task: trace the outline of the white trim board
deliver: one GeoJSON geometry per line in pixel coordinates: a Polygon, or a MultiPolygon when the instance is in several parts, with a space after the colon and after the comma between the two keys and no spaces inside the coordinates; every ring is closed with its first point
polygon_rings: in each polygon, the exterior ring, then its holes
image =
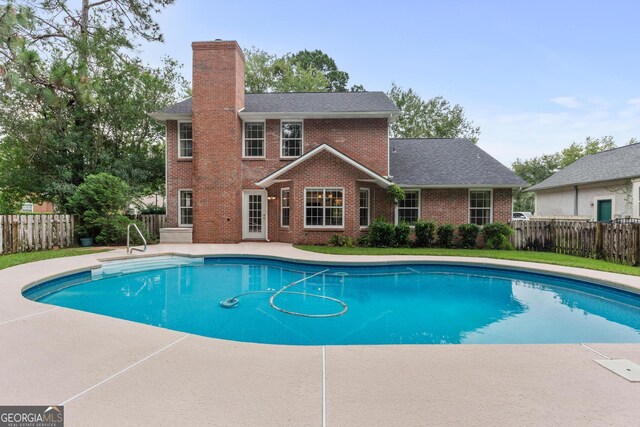
{"type": "Polygon", "coordinates": [[[386,188],[392,184],[390,181],[381,176],[347,156],[327,144],[323,144],[319,146],[299,157],[295,160],[274,172],[255,184],[265,188],[275,183],[277,178],[283,174],[299,165],[305,161],[322,152],[326,151],[334,155],[360,171],[370,176],[376,183],[384,188],[386,188]]]}

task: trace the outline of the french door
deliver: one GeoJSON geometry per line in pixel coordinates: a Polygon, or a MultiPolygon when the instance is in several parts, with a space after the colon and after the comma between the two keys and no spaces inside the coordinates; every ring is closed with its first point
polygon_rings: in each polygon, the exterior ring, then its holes
{"type": "Polygon", "coordinates": [[[242,215],[243,233],[243,239],[253,239],[262,240],[266,239],[267,215],[266,190],[245,190],[243,193],[243,211],[242,215]]]}

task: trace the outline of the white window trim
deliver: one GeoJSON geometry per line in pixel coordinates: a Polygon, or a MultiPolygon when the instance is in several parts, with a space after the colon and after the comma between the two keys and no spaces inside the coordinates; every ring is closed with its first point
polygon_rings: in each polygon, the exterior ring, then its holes
{"type": "Polygon", "coordinates": [[[26,212],[33,213],[34,211],[34,203],[28,202],[24,202],[21,207],[20,212],[26,212]]]}
{"type": "MultiPolygon", "coordinates": [[[[291,216],[291,192],[289,187],[285,187],[280,189],[280,227],[285,228],[290,228],[291,216]],[[283,198],[283,192],[285,191],[289,191],[289,207],[288,205],[289,213],[289,225],[283,225],[282,221],[283,217],[282,213],[284,208],[283,208],[282,204],[283,198]]],[[[306,198],[306,193],[305,196],[306,198]]]]}
{"type": "MultiPolygon", "coordinates": [[[[333,187],[330,186],[326,187],[304,187],[304,198],[303,221],[303,229],[326,229],[343,230],[345,227],[345,202],[346,200],[344,187],[333,187]],[[306,220],[307,203],[306,205],[307,198],[306,195],[307,191],[323,191],[325,195],[327,191],[337,191],[335,190],[342,191],[342,225],[338,226],[316,225],[307,225],[306,220]]],[[[323,211],[327,207],[323,206],[323,211]]],[[[323,213],[323,222],[324,220],[324,211],[323,213]]]]}
{"type": "Polygon", "coordinates": [[[279,157],[282,159],[294,159],[298,158],[304,154],[304,145],[305,135],[304,124],[304,120],[298,119],[281,119],[279,125],[279,138],[280,142],[279,147],[279,157]],[[282,123],[284,122],[296,122],[301,123],[301,129],[302,135],[301,140],[301,151],[299,156],[283,156],[282,153],[283,146],[282,123]]]}
{"type": "MultiPolygon", "coordinates": [[[[418,193],[418,220],[421,219],[421,189],[419,188],[403,188],[404,193],[417,191],[418,193]]],[[[394,224],[397,225],[399,224],[399,203],[395,203],[394,214],[394,224]]]]}
{"type": "Polygon", "coordinates": [[[367,192],[367,226],[364,226],[360,225],[360,229],[367,229],[371,223],[371,193],[370,188],[362,187],[359,189],[358,198],[358,222],[360,219],[360,192],[365,191],[367,192]]]}
{"type": "MultiPolygon", "coordinates": [[[[193,202],[193,190],[188,188],[181,188],[183,189],[178,189],[178,207],[177,205],[178,211],[178,227],[185,228],[192,228],[194,224],[182,224],[181,211],[181,192],[190,191],[192,194],[192,204],[193,202]]],[[[192,206],[192,212],[195,206],[192,206]]]]}
{"type": "Polygon", "coordinates": [[[242,122],[242,159],[266,159],[266,120],[247,120],[242,122]],[[245,145],[245,123],[263,123],[263,156],[246,156],[245,145]]]}
{"type": "Polygon", "coordinates": [[[471,223],[471,205],[470,200],[471,200],[470,196],[471,192],[483,192],[490,191],[490,203],[491,201],[490,210],[490,217],[489,224],[494,223],[494,194],[493,189],[489,188],[474,188],[468,190],[468,198],[467,196],[468,204],[467,212],[468,216],[468,220],[467,223],[471,223]]]}
{"type": "Polygon", "coordinates": [[[597,221],[597,215],[598,201],[609,200],[611,201],[611,217],[612,221],[615,217],[616,211],[616,198],[613,194],[609,196],[598,196],[593,198],[593,215],[592,219],[593,221],[597,221]]]}
{"type": "Polygon", "coordinates": [[[190,156],[181,156],[181,150],[180,125],[183,123],[190,123],[192,126],[192,154],[193,152],[193,125],[192,121],[188,120],[177,121],[177,127],[176,131],[177,135],[177,141],[178,159],[192,159],[194,155],[190,156]]]}

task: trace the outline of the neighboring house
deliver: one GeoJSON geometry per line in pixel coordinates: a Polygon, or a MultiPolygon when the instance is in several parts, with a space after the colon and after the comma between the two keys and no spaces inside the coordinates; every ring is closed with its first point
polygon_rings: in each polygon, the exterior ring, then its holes
{"type": "Polygon", "coordinates": [[[583,157],[565,168],[560,170],[542,182],[526,190],[535,192],[536,198],[535,216],[554,217],[582,217],[597,221],[608,221],[612,219],[629,217],[640,218],[640,144],[634,144],[609,150],[583,157]]]}
{"type": "Polygon", "coordinates": [[[156,194],[145,196],[135,200],[129,204],[129,208],[134,214],[138,214],[146,209],[150,207],[164,208],[166,203],[165,196],[161,194],[156,194]]]}
{"type": "Polygon", "coordinates": [[[399,111],[383,92],[335,93],[286,93],[244,94],[244,56],[236,41],[193,42],[193,97],[150,115],[166,125],[167,187],[167,221],[171,229],[162,230],[161,241],[190,241],[202,243],[237,242],[244,240],[265,240],[298,243],[326,243],[333,234],[343,234],[358,238],[375,217],[383,216],[394,222],[425,218],[456,224],[472,222],[482,225],[493,221],[507,222],[511,217],[512,189],[528,185],[481,149],[464,139],[406,140],[388,138],[388,127],[399,111]],[[393,182],[405,189],[407,198],[395,206],[385,200],[386,190],[393,182]]]}
{"type": "Polygon", "coordinates": [[[54,213],[54,208],[52,202],[44,202],[37,204],[29,202],[23,202],[20,212],[27,213],[54,213]]]}

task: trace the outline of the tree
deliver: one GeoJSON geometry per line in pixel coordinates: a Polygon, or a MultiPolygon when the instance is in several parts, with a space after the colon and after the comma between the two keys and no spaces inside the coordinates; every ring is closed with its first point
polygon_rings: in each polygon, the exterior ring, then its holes
{"type": "Polygon", "coordinates": [[[290,61],[295,67],[299,67],[303,69],[315,69],[325,76],[327,83],[326,91],[331,92],[346,92],[349,78],[349,73],[339,70],[334,60],[325,53],[320,50],[314,50],[312,51],[304,50],[290,56],[290,61]]]}
{"type": "Polygon", "coordinates": [[[130,200],[130,188],[122,179],[105,173],[100,173],[95,175],[88,175],[83,183],[79,185],[69,200],[70,212],[80,217],[80,223],[77,227],[76,231],[80,237],[93,237],[100,244],[112,244],[124,242],[126,235],[126,228],[129,222],[123,214],[130,200]]]}
{"type": "MultiPolygon", "coordinates": [[[[530,184],[534,185],[545,180],[559,170],[568,166],[584,156],[598,153],[607,150],[617,147],[612,136],[605,136],[601,138],[595,138],[587,137],[584,142],[580,143],[573,142],[567,147],[556,153],[543,155],[526,160],[517,159],[512,165],[512,170],[519,176],[530,184]]],[[[518,191],[514,196],[514,211],[534,211],[535,201],[534,193],[518,191]]],[[[629,142],[630,145],[637,141],[633,138],[629,142]]]]}
{"type": "Polygon", "coordinates": [[[464,110],[459,104],[452,105],[442,97],[438,96],[425,101],[415,92],[411,89],[406,90],[393,83],[391,89],[387,94],[400,111],[398,117],[390,126],[390,133],[392,137],[399,138],[467,138],[476,144],[481,130],[465,117],[464,110]]]}
{"type": "MultiPolygon", "coordinates": [[[[339,70],[334,60],[322,51],[318,50],[310,51],[304,50],[294,54],[290,53],[279,57],[254,47],[244,50],[245,56],[245,81],[246,91],[250,93],[289,92],[346,92],[349,76],[346,72],[339,70]]],[[[353,85],[350,91],[364,91],[364,87],[360,85],[353,85]]]]}
{"type": "Polygon", "coordinates": [[[174,0],[99,0],[92,3],[83,0],[77,10],[68,5],[66,0],[39,0],[8,3],[0,11],[0,128],[3,134],[0,140],[0,191],[10,189],[36,200],[52,200],[64,211],[69,198],[88,175],[106,171],[125,180],[140,194],[157,191],[162,187],[164,179],[162,128],[145,114],[174,102],[185,92],[186,86],[176,62],[167,58],[162,67],[152,68],[145,65],[134,55],[137,41],[162,41],[162,35],[151,14],[170,4],[174,0]]]}
{"type": "Polygon", "coordinates": [[[273,85],[274,92],[326,92],[327,88],[330,84],[325,75],[319,70],[310,66],[306,67],[295,64],[290,56],[285,56],[274,61],[272,70],[274,78],[273,85]]]}

